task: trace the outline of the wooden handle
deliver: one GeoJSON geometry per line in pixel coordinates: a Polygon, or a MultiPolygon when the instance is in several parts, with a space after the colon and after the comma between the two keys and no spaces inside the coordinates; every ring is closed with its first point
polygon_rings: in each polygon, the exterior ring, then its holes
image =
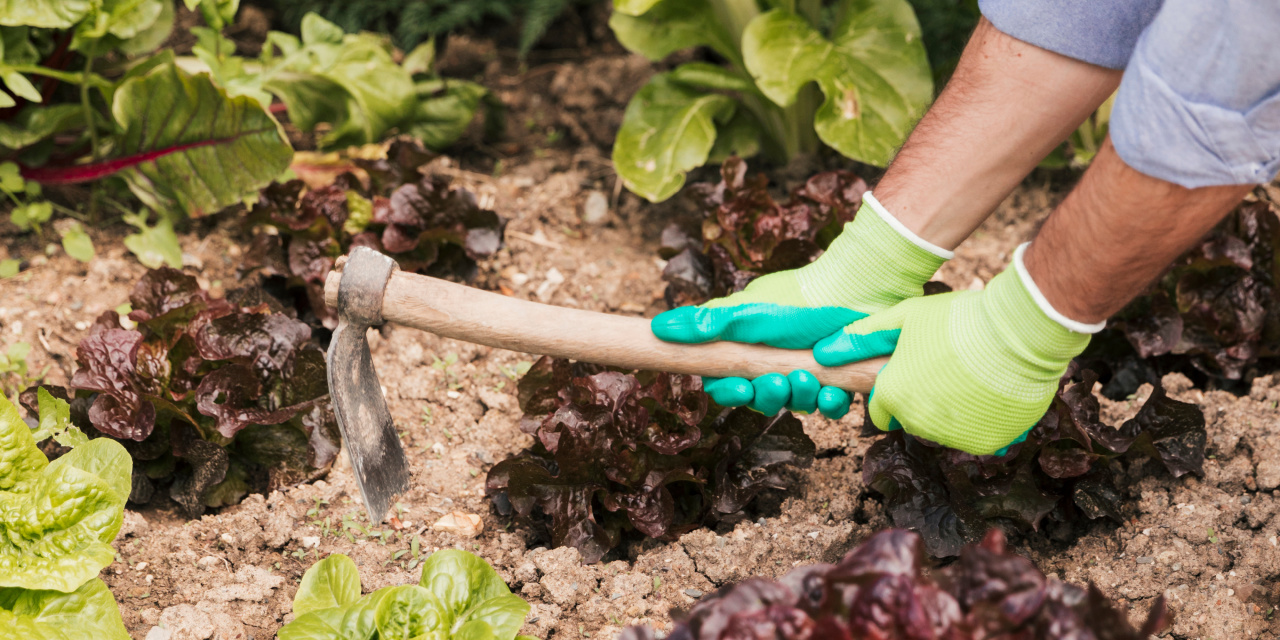
{"type": "MultiPolygon", "coordinates": [[[[519,352],[560,357],[617,367],[717,377],[743,377],[749,379],[772,372],[787,373],[801,368],[814,374],[823,384],[857,392],[869,392],[886,357],[838,367],[819,366],[808,350],[787,350],[760,345],[724,342],[691,345],[662,342],[652,334],[648,319],[554,306],[496,294],[431,277],[395,271],[386,288],[382,308],[384,320],[451,338],[519,352]]],[[[330,272],[325,285],[325,298],[327,306],[336,308],[340,272],[330,272]]]]}

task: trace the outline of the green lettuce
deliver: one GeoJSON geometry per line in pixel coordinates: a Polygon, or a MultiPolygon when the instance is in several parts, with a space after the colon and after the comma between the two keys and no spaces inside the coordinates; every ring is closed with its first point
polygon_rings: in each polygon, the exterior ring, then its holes
{"type": "Polygon", "coordinates": [[[388,586],[363,597],[356,564],[346,555],[334,554],[315,564],[305,573],[293,602],[295,620],[282,628],[277,636],[282,640],[532,640],[517,634],[530,607],[523,599],[512,593],[494,570],[482,559],[468,552],[450,549],[437,552],[424,561],[419,585],[388,586]]]}
{"type": "MultiPolygon", "coordinates": [[[[124,506],[130,491],[132,463],[123,446],[109,439],[79,440],[70,426],[67,404],[46,394],[41,395],[42,419],[39,432],[80,444],[51,464],[37,447],[33,433],[12,403],[0,396],[0,586],[74,593],[114,560],[114,551],[110,545],[121,527],[124,506]]],[[[14,610],[9,600],[25,602],[38,596],[11,596],[0,590],[0,608],[14,610]]]]}
{"type": "Polygon", "coordinates": [[[20,638],[24,640],[129,640],[130,636],[125,628],[115,600],[102,579],[93,578],[69,594],[54,590],[34,590],[18,588],[0,588],[0,629],[6,630],[5,637],[20,638]]]}

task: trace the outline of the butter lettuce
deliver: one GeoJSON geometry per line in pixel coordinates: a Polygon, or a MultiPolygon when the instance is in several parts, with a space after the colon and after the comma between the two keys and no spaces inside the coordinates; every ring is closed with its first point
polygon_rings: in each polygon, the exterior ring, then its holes
{"type": "Polygon", "coordinates": [[[442,550],[428,557],[423,565],[420,584],[386,587],[360,598],[360,581],[355,563],[346,555],[334,554],[313,565],[304,575],[294,599],[294,614],[298,617],[279,631],[279,640],[446,640],[454,638],[469,640],[529,640],[524,636],[516,636],[530,606],[511,591],[486,561],[470,553],[458,550],[442,550]]]}
{"type": "Polygon", "coordinates": [[[25,640],[129,640],[130,636],[125,628],[115,600],[102,580],[94,578],[70,593],[51,590],[34,590],[18,588],[0,588],[0,629],[5,629],[4,637],[21,638],[25,640]]]}
{"type": "MultiPolygon", "coordinates": [[[[115,559],[111,543],[122,525],[123,509],[130,491],[132,466],[129,455],[118,442],[102,438],[84,442],[51,464],[37,447],[33,434],[12,403],[0,396],[0,586],[74,593],[115,559]]],[[[44,394],[40,403],[54,410],[45,414],[41,432],[68,433],[69,425],[48,424],[48,420],[67,422],[66,403],[44,394]]],[[[10,610],[9,601],[24,602],[37,596],[16,596],[0,590],[0,606],[10,610]]]]}

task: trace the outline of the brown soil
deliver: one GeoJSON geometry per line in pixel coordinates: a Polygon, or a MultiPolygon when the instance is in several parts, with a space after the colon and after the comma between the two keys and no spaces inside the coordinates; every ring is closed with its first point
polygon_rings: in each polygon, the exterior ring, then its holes
{"type": "MultiPolygon", "coordinates": [[[[534,606],[523,632],[541,638],[611,638],[624,625],[645,621],[663,630],[702,595],[750,575],[776,576],[799,564],[835,560],[874,531],[889,526],[883,509],[860,481],[860,460],[871,439],[860,437],[861,406],[838,422],[807,416],[802,419],[822,454],[790,490],[765,496],[755,508],[759,518],[726,530],[696,530],[675,541],[625,544],[611,561],[584,567],[573,549],[548,549],[535,532],[493,515],[482,490],[486,470],[531,442],[518,428],[513,371],[536,356],[484,348],[394,326],[371,335],[375,362],[412,465],[413,488],[399,500],[401,527],[345,528],[343,518],[367,527],[351,472],[342,462],[324,479],[188,521],[173,508],[153,507],[130,513],[117,543],[118,559],[104,573],[134,639],[268,639],[291,618],[291,600],[303,570],[328,553],[346,553],[356,560],[365,590],[417,581],[418,571],[408,569],[410,540],[418,537],[423,554],[442,548],[464,548],[485,557],[534,606]],[[456,511],[481,515],[485,529],[474,539],[431,529],[445,514],[456,511]]],[[[1211,455],[1203,478],[1174,479],[1152,462],[1131,465],[1126,525],[1097,523],[1070,545],[1035,535],[1014,545],[1046,570],[1072,582],[1092,581],[1142,613],[1163,592],[1175,616],[1171,638],[1280,638],[1274,609],[1280,601],[1280,416],[1280,376],[1260,378],[1247,397],[1197,390],[1176,374],[1164,380],[1174,397],[1201,405],[1207,417],[1211,455]]],[[[633,57],[611,55],[508,77],[513,119],[529,113],[536,121],[498,175],[479,161],[437,160],[434,168],[477,192],[484,203],[510,219],[506,248],[482,266],[478,285],[564,306],[648,316],[663,310],[656,233],[683,204],[648,205],[615,190],[605,150],[625,98],[651,67],[633,57]],[[595,225],[581,222],[582,205],[598,189],[612,203],[607,217],[595,225]],[[544,116],[575,137],[573,145],[535,144],[544,116]]],[[[0,281],[0,349],[19,339],[33,344],[32,368],[50,367],[46,382],[65,385],[75,367],[74,348],[98,313],[126,302],[131,285],[144,271],[120,245],[123,230],[92,231],[100,257],[84,266],[37,240],[0,227],[0,257],[21,256],[33,265],[16,278],[0,281]]],[[[978,288],[1006,264],[1015,245],[1028,238],[1061,193],[1027,185],[1010,198],[939,275],[954,288],[978,288]]],[[[188,271],[216,290],[233,288],[241,247],[231,213],[181,235],[188,271]]],[[[1143,388],[1130,402],[1102,402],[1112,422],[1133,414],[1149,390],[1143,388]]]]}

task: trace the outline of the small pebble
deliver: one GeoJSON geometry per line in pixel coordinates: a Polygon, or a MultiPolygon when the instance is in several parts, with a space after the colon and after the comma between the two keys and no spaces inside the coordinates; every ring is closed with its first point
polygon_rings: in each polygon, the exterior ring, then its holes
{"type": "Polygon", "coordinates": [[[1171,568],[1174,571],[1179,571],[1183,568],[1182,567],[1180,563],[1174,563],[1171,568]]]}
{"type": "Polygon", "coordinates": [[[699,598],[704,595],[702,591],[694,588],[684,590],[684,594],[692,598],[699,598]]]}
{"type": "Polygon", "coordinates": [[[621,598],[625,595],[621,592],[617,592],[610,595],[610,599],[612,600],[616,600],[621,598]]]}
{"type": "Polygon", "coordinates": [[[1154,558],[1150,556],[1143,556],[1137,558],[1136,562],[1139,564],[1151,564],[1154,562],[1154,558]]]}
{"type": "Polygon", "coordinates": [[[605,221],[608,213],[608,198],[602,191],[596,190],[589,192],[583,206],[582,217],[583,221],[588,224],[599,224],[605,221]]]}
{"type": "Polygon", "coordinates": [[[1241,505],[1246,505],[1250,504],[1253,499],[1248,495],[1242,495],[1239,501],[1241,505]]]}

